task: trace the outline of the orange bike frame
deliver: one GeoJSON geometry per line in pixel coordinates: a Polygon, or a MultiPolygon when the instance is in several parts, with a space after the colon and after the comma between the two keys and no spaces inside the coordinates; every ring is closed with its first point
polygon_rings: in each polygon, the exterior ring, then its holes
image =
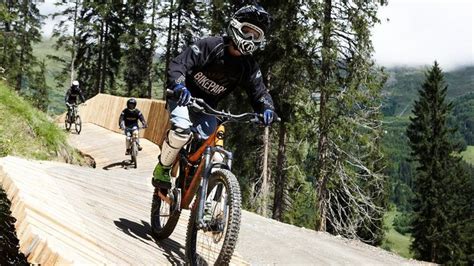
{"type": "MultiPolygon", "coordinates": [[[[188,209],[191,202],[199,187],[202,178],[201,174],[205,164],[205,160],[201,160],[197,169],[188,188],[187,189],[183,186],[184,191],[183,192],[184,196],[182,197],[181,206],[184,209],[188,209]]],[[[199,148],[197,151],[190,155],[188,157],[189,164],[185,167],[185,171],[184,175],[183,182],[188,178],[191,167],[196,165],[198,161],[202,156],[207,147],[211,147],[215,146],[217,134],[221,126],[219,125],[213,133],[199,148]]]]}

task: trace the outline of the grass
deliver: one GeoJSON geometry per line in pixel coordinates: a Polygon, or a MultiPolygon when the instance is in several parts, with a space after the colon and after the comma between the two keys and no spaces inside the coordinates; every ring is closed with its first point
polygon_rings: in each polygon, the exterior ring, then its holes
{"type": "Polygon", "coordinates": [[[410,236],[401,234],[394,229],[393,225],[393,221],[395,217],[399,212],[395,210],[391,210],[386,213],[384,220],[385,225],[386,229],[385,234],[385,238],[383,242],[382,247],[387,250],[394,252],[403,257],[408,258],[412,258],[412,255],[409,250],[410,242],[411,244],[410,236]]]}
{"type": "Polygon", "coordinates": [[[467,149],[461,153],[462,156],[465,161],[470,164],[474,166],[474,146],[467,146],[467,149]]]}
{"type": "Polygon", "coordinates": [[[30,105],[26,100],[19,96],[4,83],[0,81],[0,156],[12,155],[34,159],[45,160],[54,160],[82,164],[86,163],[79,153],[72,148],[67,143],[67,136],[65,132],[54,124],[48,116],[30,105]]]}

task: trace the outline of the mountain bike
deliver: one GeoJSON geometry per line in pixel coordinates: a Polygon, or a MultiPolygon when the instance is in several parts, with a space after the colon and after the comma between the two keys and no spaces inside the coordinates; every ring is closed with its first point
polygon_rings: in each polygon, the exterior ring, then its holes
{"type": "Polygon", "coordinates": [[[75,126],[75,130],[77,134],[81,134],[80,133],[82,129],[82,123],[81,118],[78,111],[78,105],[74,104],[69,104],[69,108],[70,107],[67,113],[66,114],[65,123],[65,127],[68,132],[71,128],[72,124],[76,125],[75,126]]]}
{"type": "MultiPolygon", "coordinates": [[[[199,98],[191,98],[190,107],[196,112],[202,112],[217,117],[218,125],[215,131],[207,140],[203,140],[198,133],[194,132],[191,142],[180,150],[178,158],[172,167],[172,184],[171,189],[155,189],[152,202],[151,213],[151,222],[152,234],[158,239],[164,239],[170,236],[175,228],[180,216],[182,209],[191,209],[190,217],[187,228],[185,252],[188,264],[195,265],[220,264],[228,264],[233,254],[239,233],[241,216],[241,194],[238,180],[231,171],[233,158],[232,153],[224,149],[224,142],[225,124],[231,122],[244,122],[261,124],[261,114],[253,113],[245,113],[237,115],[215,110],[199,98]]],[[[172,90],[166,93],[172,96],[172,90]]]]}
{"type": "MultiPolygon", "coordinates": [[[[125,129],[126,135],[126,141],[128,142],[127,147],[130,147],[130,150],[131,162],[134,166],[134,168],[137,168],[137,160],[139,149],[139,145],[138,141],[139,137],[138,127],[136,126],[131,127],[133,128],[129,128],[125,129]]],[[[146,127],[141,127],[142,130],[146,127]]]]}

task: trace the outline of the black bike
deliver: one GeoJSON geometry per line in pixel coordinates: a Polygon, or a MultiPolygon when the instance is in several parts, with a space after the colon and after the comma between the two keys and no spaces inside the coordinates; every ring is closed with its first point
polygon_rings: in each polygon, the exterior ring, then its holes
{"type": "MultiPolygon", "coordinates": [[[[135,126],[131,128],[126,130],[126,140],[128,143],[127,145],[130,149],[131,162],[134,166],[134,168],[137,168],[137,160],[139,149],[139,145],[138,141],[139,139],[139,135],[138,131],[139,127],[135,126]]],[[[146,127],[141,127],[139,128],[143,129],[146,127]]]]}
{"type": "Polygon", "coordinates": [[[82,129],[82,123],[81,118],[78,111],[78,105],[74,104],[69,104],[68,112],[67,112],[65,120],[65,127],[68,132],[71,128],[73,123],[75,126],[75,130],[77,134],[81,134],[80,133],[82,129]]]}

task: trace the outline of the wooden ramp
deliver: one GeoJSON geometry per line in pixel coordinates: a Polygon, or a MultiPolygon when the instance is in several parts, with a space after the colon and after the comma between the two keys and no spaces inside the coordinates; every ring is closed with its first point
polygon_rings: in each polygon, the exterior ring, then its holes
{"type": "MultiPolygon", "coordinates": [[[[16,225],[21,251],[27,255],[29,263],[54,264],[144,264],[148,265],[183,264],[185,259],[184,249],[186,228],[189,212],[184,211],[175,231],[169,239],[159,242],[154,240],[150,234],[149,215],[153,187],[150,182],[151,173],[159,150],[157,146],[146,140],[141,139],[144,150],[139,155],[139,169],[126,169],[119,166],[105,170],[101,168],[128,158],[124,154],[124,136],[91,124],[85,124],[81,135],[71,135],[71,142],[85,152],[96,158],[98,167],[93,169],[53,162],[40,162],[11,157],[0,158],[0,181],[12,203],[12,215],[18,220],[16,225]]],[[[234,254],[232,264],[247,264],[238,254],[234,254]]]]}
{"type": "MultiPolygon", "coordinates": [[[[161,264],[184,264],[184,243],[188,212],[183,212],[181,220],[170,239],[158,242],[150,236],[149,209],[151,203],[152,187],[148,179],[137,175],[130,175],[125,169],[123,175],[117,172],[84,168],[60,163],[31,161],[14,157],[0,158],[1,173],[0,180],[12,204],[12,215],[18,220],[16,225],[21,251],[28,256],[29,263],[54,264],[72,263],[77,264],[161,264]]],[[[241,258],[234,256],[233,264],[246,264],[241,258]]]]}
{"type": "MultiPolygon", "coordinates": [[[[17,221],[16,226],[21,251],[28,256],[28,262],[49,265],[79,264],[150,265],[169,265],[184,264],[185,257],[184,250],[186,229],[189,212],[184,211],[175,231],[168,240],[156,242],[150,234],[149,213],[153,187],[149,181],[160,150],[155,143],[160,143],[168,126],[163,102],[145,100],[138,102],[150,122],[151,127],[142,133],[141,145],[145,148],[138,156],[138,169],[127,168],[122,162],[130,157],[124,155],[125,149],[124,137],[115,126],[117,122],[117,115],[124,104],[125,98],[115,98],[105,95],[98,95],[88,101],[88,105],[80,112],[86,122],[80,135],[70,134],[70,144],[94,158],[97,165],[96,169],[87,168],[54,162],[40,162],[11,157],[0,158],[0,184],[5,190],[12,203],[11,210],[17,221]]],[[[282,223],[243,211],[239,240],[231,264],[238,265],[251,263],[261,265],[287,264],[346,265],[406,265],[412,262],[375,247],[282,223]]]]}

